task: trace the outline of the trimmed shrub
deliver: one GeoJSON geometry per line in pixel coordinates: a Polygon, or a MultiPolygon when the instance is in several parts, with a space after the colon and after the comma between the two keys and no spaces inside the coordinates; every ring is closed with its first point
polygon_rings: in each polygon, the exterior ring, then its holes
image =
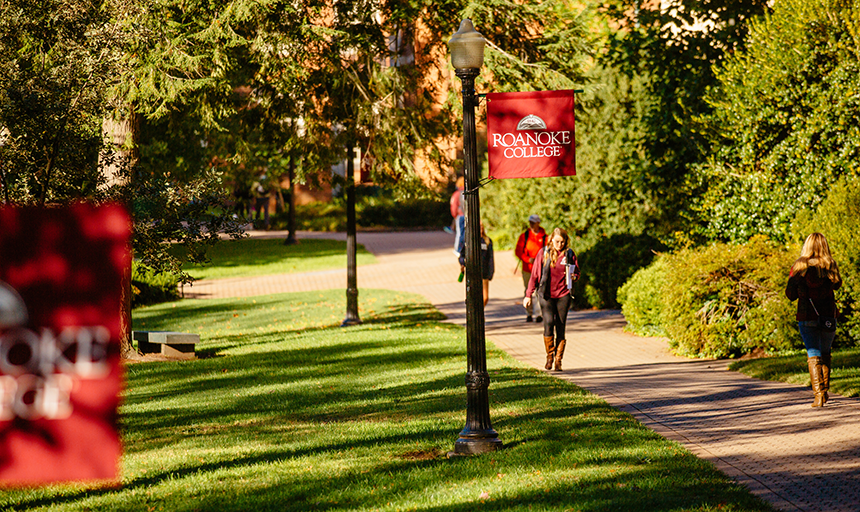
{"type": "Polygon", "coordinates": [[[179,278],[173,274],[165,273],[156,274],[153,270],[143,265],[139,264],[135,261],[132,265],[132,307],[153,304],[177,300],[181,297],[178,288],[179,278]]]}
{"type": "Polygon", "coordinates": [[[663,296],[668,268],[667,256],[661,254],[649,266],[636,271],[633,275],[618,291],[618,300],[621,305],[622,312],[627,322],[626,330],[642,336],[662,336],[666,334],[662,324],[662,316],[665,305],[663,296]]]}
{"type": "Polygon", "coordinates": [[[802,347],[794,316],[796,308],[785,296],[784,289],[789,269],[797,254],[796,248],[787,250],[761,237],[755,237],[745,244],[715,244],[705,248],[681,250],[667,258],[667,271],[662,295],[665,301],[662,319],[663,326],[670,339],[670,347],[679,354],[694,357],[736,357],[760,348],[770,352],[802,347]]]}

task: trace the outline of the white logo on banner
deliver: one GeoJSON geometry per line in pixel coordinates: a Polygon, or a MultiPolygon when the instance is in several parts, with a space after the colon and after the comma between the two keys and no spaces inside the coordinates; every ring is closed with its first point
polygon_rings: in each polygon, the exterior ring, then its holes
{"type": "Polygon", "coordinates": [[[520,120],[517,126],[517,130],[546,130],[547,126],[545,122],[539,117],[533,114],[530,114],[520,120]]]}

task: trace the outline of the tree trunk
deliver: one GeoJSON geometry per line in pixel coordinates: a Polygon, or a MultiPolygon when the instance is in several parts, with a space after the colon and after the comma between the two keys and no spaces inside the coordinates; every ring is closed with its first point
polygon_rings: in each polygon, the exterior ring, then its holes
{"type": "MultiPolygon", "coordinates": [[[[103,188],[109,195],[126,204],[127,208],[130,212],[130,188],[132,174],[139,160],[139,138],[140,130],[139,117],[132,108],[128,108],[130,115],[121,119],[105,118],[103,122],[103,134],[111,150],[100,161],[105,181],[103,188]]],[[[131,278],[132,269],[131,264],[132,258],[129,258],[129,263],[123,274],[121,282],[121,314],[120,331],[121,352],[123,359],[137,357],[140,353],[133,347],[131,308],[133,296],[131,278]]],[[[128,253],[133,256],[131,245],[128,253]]]]}

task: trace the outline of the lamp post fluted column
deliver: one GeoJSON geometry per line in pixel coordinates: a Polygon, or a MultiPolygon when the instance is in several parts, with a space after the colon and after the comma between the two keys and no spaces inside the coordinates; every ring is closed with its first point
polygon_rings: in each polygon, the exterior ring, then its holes
{"type": "Polygon", "coordinates": [[[493,427],[490,419],[488,389],[490,380],[486,364],[485,323],[483,305],[479,187],[480,175],[478,170],[475,128],[475,110],[478,100],[475,90],[475,80],[479,73],[483,55],[484,40],[474,29],[470,20],[466,19],[461,24],[460,29],[450,43],[456,76],[462,81],[463,107],[463,129],[465,172],[465,197],[466,237],[465,241],[466,279],[466,316],[467,372],[465,378],[467,394],[467,410],[466,423],[455,444],[453,455],[472,455],[501,449],[502,443],[493,427]],[[459,59],[462,50],[473,55],[480,50],[480,59],[459,59]]]}

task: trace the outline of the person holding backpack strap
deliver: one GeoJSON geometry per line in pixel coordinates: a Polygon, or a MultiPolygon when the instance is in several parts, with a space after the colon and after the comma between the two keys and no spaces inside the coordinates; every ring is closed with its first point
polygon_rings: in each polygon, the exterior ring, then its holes
{"type": "MultiPolygon", "coordinates": [[[[515,247],[515,256],[522,262],[522,274],[524,290],[527,289],[531,275],[533,264],[537,255],[546,245],[547,236],[545,231],[540,225],[541,219],[537,214],[533,214],[528,217],[529,228],[524,232],[520,236],[515,247]]],[[[540,303],[538,303],[525,308],[527,315],[526,322],[532,322],[535,309],[537,314],[533,321],[542,322],[540,303]]]]}
{"type": "Polygon", "coordinates": [[[569,246],[569,236],[563,228],[555,228],[550,237],[548,245],[536,256],[523,304],[527,309],[532,301],[532,294],[536,292],[544,316],[543,323],[544,329],[543,336],[547,357],[545,369],[550,370],[562,371],[562,360],[566,344],[565,330],[567,315],[572,303],[573,284],[579,277],[580,271],[575,253],[569,246]]]}
{"type": "Polygon", "coordinates": [[[832,256],[826,239],[823,234],[815,232],[807,237],[802,247],[800,256],[791,267],[785,294],[791,301],[798,300],[796,318],[801,336],[808,355],[807,361],[814,398],[813,407],[823,407],[828,399],[832,345],[835,335],[835,320],[837,313],[834,291],[840,288],[842,281],[837,264],[832,256]],[[830,326],[823,322],[825,318],[829,319],[830,326]]]}

